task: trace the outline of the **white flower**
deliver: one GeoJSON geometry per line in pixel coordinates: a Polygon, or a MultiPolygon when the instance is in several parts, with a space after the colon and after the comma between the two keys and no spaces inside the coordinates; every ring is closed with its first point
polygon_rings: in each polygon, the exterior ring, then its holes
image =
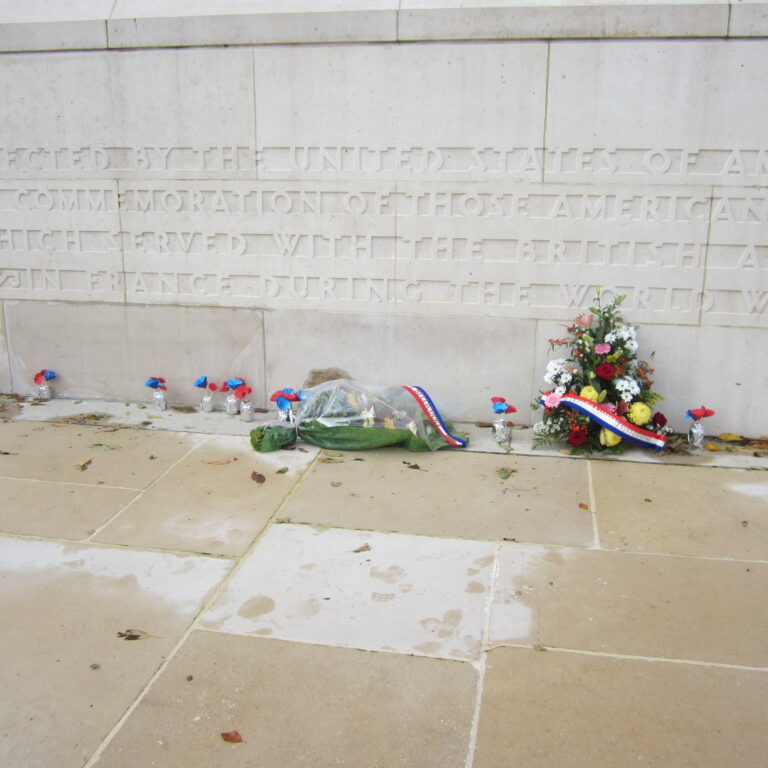
{"type": "Polygon", "coordinates": [[[613,380],[613,384],[623,401],[629,402],[636,396],[640,394],[641,389],[636,380],[627,376],[625,377],[617,378],[613,380]]]}
{"type": "Polygon", "coordinates": [[[567,390],[565,386],[558,386],[553,390],[555,394],[562,396],[564,396],[565,395],[567,390]]]}

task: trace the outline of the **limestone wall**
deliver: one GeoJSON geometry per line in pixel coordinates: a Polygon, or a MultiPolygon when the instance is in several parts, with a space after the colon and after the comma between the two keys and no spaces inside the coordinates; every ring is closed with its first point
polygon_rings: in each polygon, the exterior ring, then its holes
{"type": "Polygon", "coordinates": [[[720,414],[716,427],[753,434],[768,433],[764,396],[768,329],[768,40],[768,4],[760,2],[495,2],[357,0],[353,3],[299,0],[10,2],[0,2],[0,390],[29,391],[31,375],[44,366],[60,372],[60,395],[145,399],[144,378],[164,375],[176,401],[193,402],[195,377],[243,376],[256,386],[260,400],[279,386],[300,386],[310,367],[341,366],[363,382],[420,384],[455,418],[487,418],[490,395],[504,395],[529,419],[528,403],[541,387],[550,338],[591,299],[594,284],[626,295],[626,317],[641,324],[641,354],[655,353],[658,389],[666,394],[665,412],[681,428],[685,409],[706,403],[720,414]]]}

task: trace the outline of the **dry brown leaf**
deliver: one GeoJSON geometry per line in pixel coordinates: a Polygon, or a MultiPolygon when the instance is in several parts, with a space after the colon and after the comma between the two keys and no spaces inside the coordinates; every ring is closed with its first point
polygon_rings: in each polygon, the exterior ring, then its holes
{"type": "Polygon", "coordinates": [[[276,474],[286,474],[289,470],[289,468],[287,467],[282,467],[276,471],[276,474]]]}
{"type": "Polygon", "coordinates": [[[587,510],[589,509],[589,505],[583,502],[578,504],[578,507],[583,510],[587,510]]]}
{"type": "Polygon", "coordinates": [[[251,479],[259,484],[263,484],[266,479],[264,475],[255,471],[251,472],[251,479]]]}
{"type": "Polygon", "coordinates": [[[75,465],[77,469],[79,469],[81,472],[86,470],[91,464],[92,462],[92,458],[90,459],[79,462],[75,465]]]}
{"type": "Polygon", "coordinates": [[[320,464],[321,463],[325,463],[334,464],[343,463],[343,459],[335,458],[330,458],[324,457],[319,459],[320,464]]]}
{"type": "Polygon", "coordinates": [[[489,428],[493,426],[491,422],[476,422],[473,426],[480,428],[489,428]]]}
{"type": "Polygon", "coordinates": [[[714,452],[719,452],[720,448],[716,445],[710,442],[709,442],[704,445],[704,447],[707,451],[714,452]]]}
{"type": "Polygon", "coordinates": [[[746,442],[747,438],[738,435],[734,433],[721,433],[718,437],[720,441],[727,442],[746,442]]]}
{"type": "Polygon", "coordinates": [[[222,732],[221,737],[225,742],[232,743],[241,743],[245,742],[237,730],[234,730],[229,732],[222,732]]]}
{"type": "Polygon", "coordinates": [[[232,459],[217,459],[219,460],[208,461],[204,461],[202,462],[211,465],[218,465],[216,466],[224,465],[228,464],[232,462],[232,459]]]}
{"type": "Polygon", "coordinates": [[[418,470],[423,471],[428,471],[422,468],[416,463],[411,463],[407,461],[403,461],[403,464],[407,466],[410,469],[418,470]]]}
{"type": "Polygon", "coordinates": [[[0,451],[0,455],[18,455],[18,453],[1,450],[0,451]]]}
{"type": "Polygon", "coordinates": [[[359,553],[364,552],[372,550],[370,546],[367,542],[359,547],[353,550],[354,553],[359,553]]]}
{"type": "Polygon", "coordinates": [[[162,417],[158,414],[148,414],[148,418],[153,419],[159,419],[162,417]]]}

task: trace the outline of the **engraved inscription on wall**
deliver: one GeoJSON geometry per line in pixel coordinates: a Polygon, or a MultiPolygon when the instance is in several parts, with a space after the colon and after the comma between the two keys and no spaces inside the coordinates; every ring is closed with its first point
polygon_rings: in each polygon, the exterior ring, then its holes
{"type": "MultiPolygon", "coordinates": [[[[424,151],[407,157],[411,168],[433,166],[447,174],[439,180],[370,181],[339,178],[327,181],[189,179],[185,180],[85,180],[18,178],[0,181],[0,297],[201,304],[378,312],[394,304],[412,314],[438,313],[562,319],[590,300],[594,284],[628,295],[626,305],[638,321],[767,325],[768,290],[763,290],[768,262],[768,190],[757,187],[718,187],[657,185],[503,182],[487,177],[481,183],[455,178],[444,167],[464,156],[457,150],[449,157],[424,151]]],[[[79,170],[108,170],[115,157],[110,151],[85,148],[80,153],[3,153],[5,168],[56,172],[77,160],[79,170]]],[[[191,154],[207,170],[239,169],[244,162],[268,175],[270,152],[230,147],[232,151],[191,154]]],[[[146,148],[134,170],[170,169],[175,154],[170,148],[146,148]]],[[[324,156],[280,149],[304,174],[324,156]]],[[[659,172],[669,158],[656,154],[643,162],[659,172]]],[[[701,157],[686,161],[689,185],[701,157]]],[[[766,175],[765,161],[754,156],[752,170],[766,175]]],[[[485,174],[498,153],[486,149],[485,174]]],[[[570,156],[564,152],[558,162],[563,174],[570,156]]],[[[381,152],[374,161],[382,167],[389,156],[381,152]]],[[[747,173],[746,154],[738,168],[747,173]]]]}

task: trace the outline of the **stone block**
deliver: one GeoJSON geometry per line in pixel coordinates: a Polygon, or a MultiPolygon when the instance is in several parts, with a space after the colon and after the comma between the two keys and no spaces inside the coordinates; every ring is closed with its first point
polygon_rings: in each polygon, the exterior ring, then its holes
{"type": "Polygon", "coordinates": [[[706,291],[702,308],[702,323],[706,325],[720,325],[768,328],[768,244],[768,187],[715,189],[712,206],[712,220],[707,259],[706,291]]]}
{"type": "Polygon", "coordinates": [[[254,145],[251,53],[245,50],[197,50],[55,53],[7,57],[0,78],[7,110],[0,162],[0,178],[38,178],[113,179],[125,175],[176,174],[187,169],[227,168],[226,157],[237,155],[237,145],[254,145]]]}
{"type": "Polygon", "coordinates": [[[625,1],[605,2],[586,0],[576,5],[538,0],[497,2],[454,0],[405,0],[401,5],[398,29],[399,40],[490,39],[514,39],[688,37],[726,36],[728,25],[728,4],[719,0],[699,2],[681,2],[675,3],[625,1]]]}
{"type": "Polygon", "coordinates": [[[503,396],[519,409],[512,419],[524,424],[531,418],[526,396],[531,382],[535,323],[529,320],[444,316],[416,317],[393,314],[369,315],[291,311],[265,313],[267,388],[270,392],[282,387],[300,387],[310,369],[336,367],[347,370],[354,379],[363,383],[389,385],[412,384],[425,387],[445,418],[460,420],[488,420],[492,417],[490,397],[503,396]]]}
{"type": "Polygon", "coordinates": [[[27,181],[4,183],[0,189],[0,207],[4,221],[0,230],[0,298],[120,302],[124,301],[124,289],[117,278],[123,266],[116,183],[107,181],[47,180],[31,179],[27,181]]]}
{"type": "Polygon", "coordinates": [[[755,37],[768,35],[768,4],[763,0],[739,0],[731,4],[729,28],[729,37],[755,37]]]}
{"type": "Polygon", "coordinates": [[[233,45],[276,43],[318,43],[396,40],[398,4],[396,0],[360,0],[352,5],[325,0],[314,2],[310,0],[220,0],[215,5],[199,0],[187,0],[181,3],[175,0],[117,0],[108,22],[110,47],[233,45]]]}
{"type": "Polygon", "coordinates": [[[599,184],[629,181],[634,184],[755,185],[768,183],[768,164],[762,127],[768,119],[768,101],[764,84],[768,75],[768,59],[763,42],[746,40],[686,42],[649,40],[643,41],[552,42],[544,178],[548,181],[582,181],[599,184]]]}
{"type": "Polygon", "coordinates": [[[147,401],[151,399],[151,391],[143,385],[149,376],[161,376],[168,381],[168,401],[174,403],[198,403],[200,391],[191,385],[200,375],[207,375],[213,382],[240,375],[254,388],[254,404],[264,403],[262,316],[258,311],[193,307],[132,306],[104,304],[82,305],[66,302],[6,301],[7,332],[14,387],[19,392],[30,392],[33,373],[44,367],[54,370],[59,374],[56,391],[60,397],[90,397],[147,401]]]}
{"type": "Polygon", "coordinates": [[[451,43],[424,46],[270,47],[254,49],[257,137],[263,152],[261,177],[314,179],[369,178],[379,181],[448,178],[467,177],[474,162],[471,151],[491,147],[518,148],[520,158],[542,146],[547,49],[541,42],[510,45],[491,43],[462,46],[460,55],[451,43]]]}
{"type": "Polygon", "coordinates": [[[82,50],[106,48],[107,44],[106,21],[114,0],[72,0],[63,4],[52,0],[28,0],[22,3],[11,0],[0,0],[0,52],[78,49],[82,50]]]}
{"type": "Polygon", "coordinates": [[[0,302],[0,392],[12,392],[12,386],[8,351],[8,347],[5,329],[4,306],[3,302],[0,302]]]}

